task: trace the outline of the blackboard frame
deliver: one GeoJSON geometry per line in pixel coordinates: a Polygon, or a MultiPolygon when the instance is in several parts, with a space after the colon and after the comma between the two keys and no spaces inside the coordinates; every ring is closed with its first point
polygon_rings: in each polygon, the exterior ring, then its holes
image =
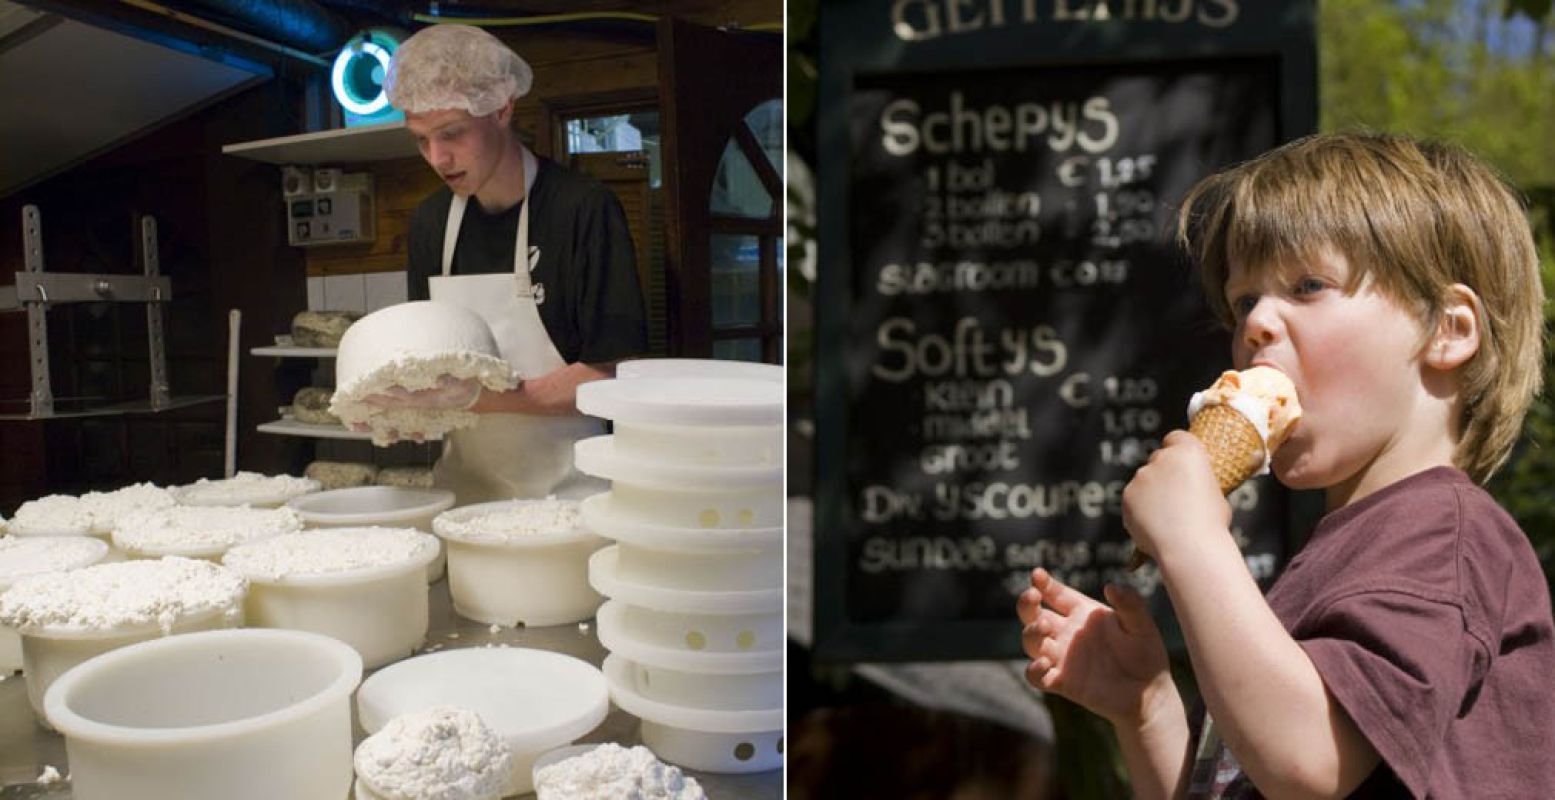
{"type": "Polygon", "coordinates": [[[990,643],[1008,641],[1015,621],[990,621],[966,621],[929,625],[917,621],[859,624],[849,621],[845,607],[850,516],[846,468],[849,416],[845,360],[849,352],[848,328],[854,276],[849,238],[849,97],[858,75],[999,68],[1095,66],[1231,58],[1268,58],[1278,62],[1278,141],[1287,141],[1317,130],[1317,68],[1314,0],[1274,3],[1253,0],[1200,0],[1196,5],[1212,21],[1224,22],[1229,9],[1236,9],[1235,22],[1224,26],[1137,18],[1145,8],[1189,8],[1195,1],[1070,0],[896,1],[823,3],[820,9],[817,190],[819,268],[816,289],[816,464],[814,538],[814,658],[820,662],[927,661],[1011,656],[990,650],[990,643]],[[920,23],[916,40],[903,39],[902,24],[893,24],[893,16],[920,23]],[[938,28],[927,31],[925,9],[937,14],[938,28]],[[1109,20],[1081,19],[1096,16],[1098,7],[1107,7],[1109,20]]]}

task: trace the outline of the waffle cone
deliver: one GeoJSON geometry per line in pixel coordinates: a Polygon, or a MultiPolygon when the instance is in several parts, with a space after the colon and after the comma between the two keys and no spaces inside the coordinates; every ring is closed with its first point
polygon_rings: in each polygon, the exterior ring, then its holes
{"type": "MultiPolygon", "coordinates": [[[[1212,470],[1216,477],[1222,494],[1228,494],[1261,469],[1265,458],[1265,445],[1255,425],[1238,411],[1229,405],[1218,404],[1204,407],[1190,420],[1189,431],[1202,442],[1210,456],[1212,470]]],[[[1127,568],[1131,571],[1143,565],[1149,557],[1135,550],[1130,559],[1127,568]]]]}
{"type": "Polygon", "coordinates": [[[1213,405],[1203,408],[1190,422],[1189,431],[1202,442],[1210,455],[1212,468],[1223,494],[1228,494],[1262,468],[1265,455],[1265,445],[1254,424],[1230,405],[1213,405]]]}

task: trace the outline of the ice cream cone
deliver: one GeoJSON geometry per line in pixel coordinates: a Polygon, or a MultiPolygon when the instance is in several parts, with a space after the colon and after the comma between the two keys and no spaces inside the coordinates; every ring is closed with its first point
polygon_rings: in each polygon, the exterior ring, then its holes
{"type": "MultiPolygon", "coordinates": [[[[1265,461],[1265,444],[1255,425],[1234,407],[1227,405],[1213,405],[1202,408],[1190,422],[1189,431],[1202,442],[1209,454],[1213,473],[1217,479],[1222,494],[1228,494],[1262,469],[1265,461]]],[[[1126,568],[1135,571],[1150,559],[1142,551],[1134,550],[1126,568]]]]}
{"type": "MultiPolygon", "coordinates": [[[[1293,387],[1285,375],[1269,367],[1256,367],[1246,372],[1225,372],[1209,390],[1196,396],[1190,406],[1191,415],[1189,430],[1207,449],[1221,492],[1227,495],[1251,477],[1263,471],[1273,453],[1287,438],[1302,413],[1293,387]],[[1259,421],[1249,418],[1250,414],[1259,417],[1259,421]],[[1253,402],[1246,402],[1248,393],[1253,402]]],[[[1126,566],[1130,571],[1138,569],[1150,558],[1136,549],[1126,566]]]]}
{"type": "Polygon", "coordinates": [[[1236,409],[1226,405],[1205,406],[1190,422],[1189,431],[1203,443],[1210,456],[1212,469],[1218,481],[1222,494],[1228,494],[1263,468],[1265,461],[1265,445],[1255,425],[1236,409]]]}

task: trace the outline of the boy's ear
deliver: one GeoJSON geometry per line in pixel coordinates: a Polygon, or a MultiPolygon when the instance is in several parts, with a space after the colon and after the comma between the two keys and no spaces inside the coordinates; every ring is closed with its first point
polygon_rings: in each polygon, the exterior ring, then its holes
{"type": "Polygon", "coordinates": [[[1454,283],[1445,291],[1439,315],[1437,328],[1424,355],[1426,364],[1438,370],[1449,371],[1465,363],[1477,353],[1480,343],[1480,332],[1479,319],[1480,300],[1475,292],[1464,284],[1454,283]]]}
{"type": "Polygon", "coordinates": [[[496,112],[499,126],[505,128],[510,127],[515,111],[515,105],[516,101],[510,99],[505,105],[496,112]]]}

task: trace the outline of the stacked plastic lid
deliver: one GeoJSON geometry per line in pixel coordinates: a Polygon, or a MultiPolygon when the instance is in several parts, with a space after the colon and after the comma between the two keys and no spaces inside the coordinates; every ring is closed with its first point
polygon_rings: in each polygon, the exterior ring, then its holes
{"type": "Polygon", "coordinates": [[[657,372],[652,361],[624,365],[619,379],[585,384],[577,390],[580,411],[614,421],[614,435],[584,439],[575,446],[579,470],[611,481],[611,490],[582,501],[583,525],[616,543],[595,553],[588,566],[591,585],[608,599],[596,616],[601,643],[610,651],[603,669],[615,704],[642,720],[642,741],[662,760],[707,772],[757,772],[782,766],[783,648],[782,626],[783,386],[778,366],[767,373],[716,362],[675,360],[657,372]]]}

